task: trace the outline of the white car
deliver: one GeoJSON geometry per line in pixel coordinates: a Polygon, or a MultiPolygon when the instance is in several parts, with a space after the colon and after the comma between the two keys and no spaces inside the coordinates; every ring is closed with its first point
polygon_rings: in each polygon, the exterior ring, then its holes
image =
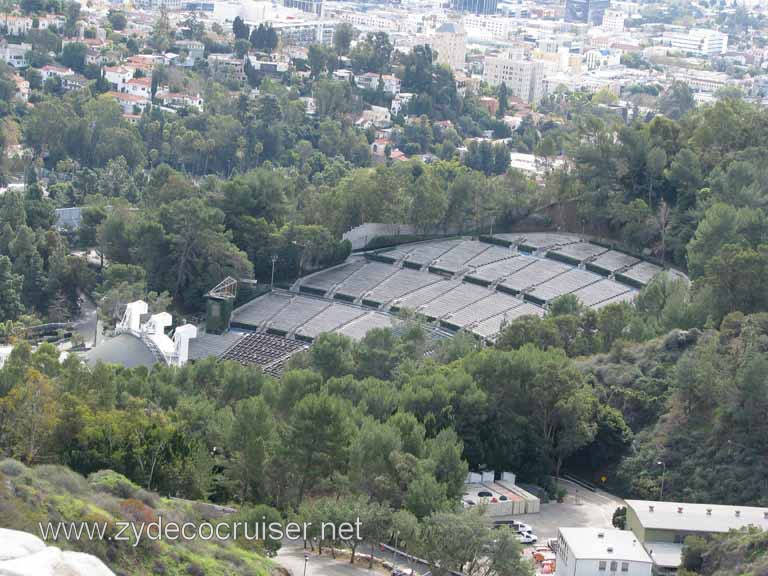
{"type": "Polygon", "coordinates": [[[538,539],[536,535],[531,532],[522,532],[517,535],[518,541],[524,544],[532,544],[536,543],[538,539]]]}
{"type": "Polygon", "coordinates": [[[531,533],[532,531],[532,527],[522,522],[517,521],[513,521],[513,526],[517,531],[519,533],[531,533]]]}

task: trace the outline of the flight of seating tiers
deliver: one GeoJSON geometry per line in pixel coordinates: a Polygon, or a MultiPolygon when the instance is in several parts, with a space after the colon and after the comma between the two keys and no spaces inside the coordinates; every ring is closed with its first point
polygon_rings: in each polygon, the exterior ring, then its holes
{"type": "Polygon", "coordinates": [[[565,294],[574,294],[585,306],[600,308],[608,304],[633,300],[640,288],[664,269],[659,266],[620,251],[582,240],[574,235],[541,233],[524,235],[500,235],[479,240],[453,239],[423,242],[354,255],[341,264],[301,278],[289,292],[273,291],[236,310],[232,317],[233,327],[265,331],[311,342],[321,332],[336,331],[358,339],[373,327],[395,325],[398,310],[409,309],[449,331],[466,329],[480,337],[493,340],[506,322],[527,314],[543,315],[549,302],[565,294]]]}

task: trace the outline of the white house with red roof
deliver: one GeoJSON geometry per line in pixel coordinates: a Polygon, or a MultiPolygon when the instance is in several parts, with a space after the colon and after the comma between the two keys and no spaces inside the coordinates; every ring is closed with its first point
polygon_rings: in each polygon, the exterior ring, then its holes
{"type": "Polygon", "coordinates": [[[104,77],[111,86],[113,90],[121,91],[125,91],[124,88],[125,84],[134,77],[135,69],[130,67],[119,65],[121,66],[107,67],[104,68],[104,77]]]}
{"type": "Polygon", "coordinates": [[[124,85],[124,89],[123,91],[129,94],[142,97],[149,100],[151,96],[151,79],[147,77],[142,77],[140,78],[133,78],[127,81],[124,85]]]}
{"type": "Polygon", "coordinates": [[[75,72],[70,68],[53,65],[45,65],[40,70],[43,81],[56,77],[62,80],[75,76],[75,72]]]}
{"type": "Polygon", "coordinates": [[[150,103],[149,99],[123,92],[111,91],[106,94],[115,99],[121,107],[124,115],[135,115],[136,110],[143,112],[150,103]]]}

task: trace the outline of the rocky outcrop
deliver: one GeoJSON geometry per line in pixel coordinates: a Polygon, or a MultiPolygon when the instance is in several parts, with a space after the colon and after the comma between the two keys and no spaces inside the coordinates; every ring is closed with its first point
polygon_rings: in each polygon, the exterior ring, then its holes
{"type": "Polygon", "coordinates": [[[113,572],[100,560],[94,556],[77,552],[63,551],[55,547],[49,547],[39,538],[31,534],[24,532],[0,528],[0,576],[114,576],[113,572]]]}

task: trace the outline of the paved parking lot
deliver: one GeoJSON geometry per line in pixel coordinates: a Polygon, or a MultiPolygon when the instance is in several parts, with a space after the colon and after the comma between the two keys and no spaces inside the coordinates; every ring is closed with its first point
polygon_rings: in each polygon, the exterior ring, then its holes
{"type": "Polygon", "coordinates": [[[551,502],[546,504],[542,503],[540,513],[513,517],[530,525],[540,542],[544,542],[549,538],[556,538],[558,527],[580,527],[587,526],[608,528],[612,526],[611,522],[613,513],[618,506],[624,506],[624,501],[601,491],[594,493],[562,479],[561,483],[568,493],[563,503],[551,502]]]}

